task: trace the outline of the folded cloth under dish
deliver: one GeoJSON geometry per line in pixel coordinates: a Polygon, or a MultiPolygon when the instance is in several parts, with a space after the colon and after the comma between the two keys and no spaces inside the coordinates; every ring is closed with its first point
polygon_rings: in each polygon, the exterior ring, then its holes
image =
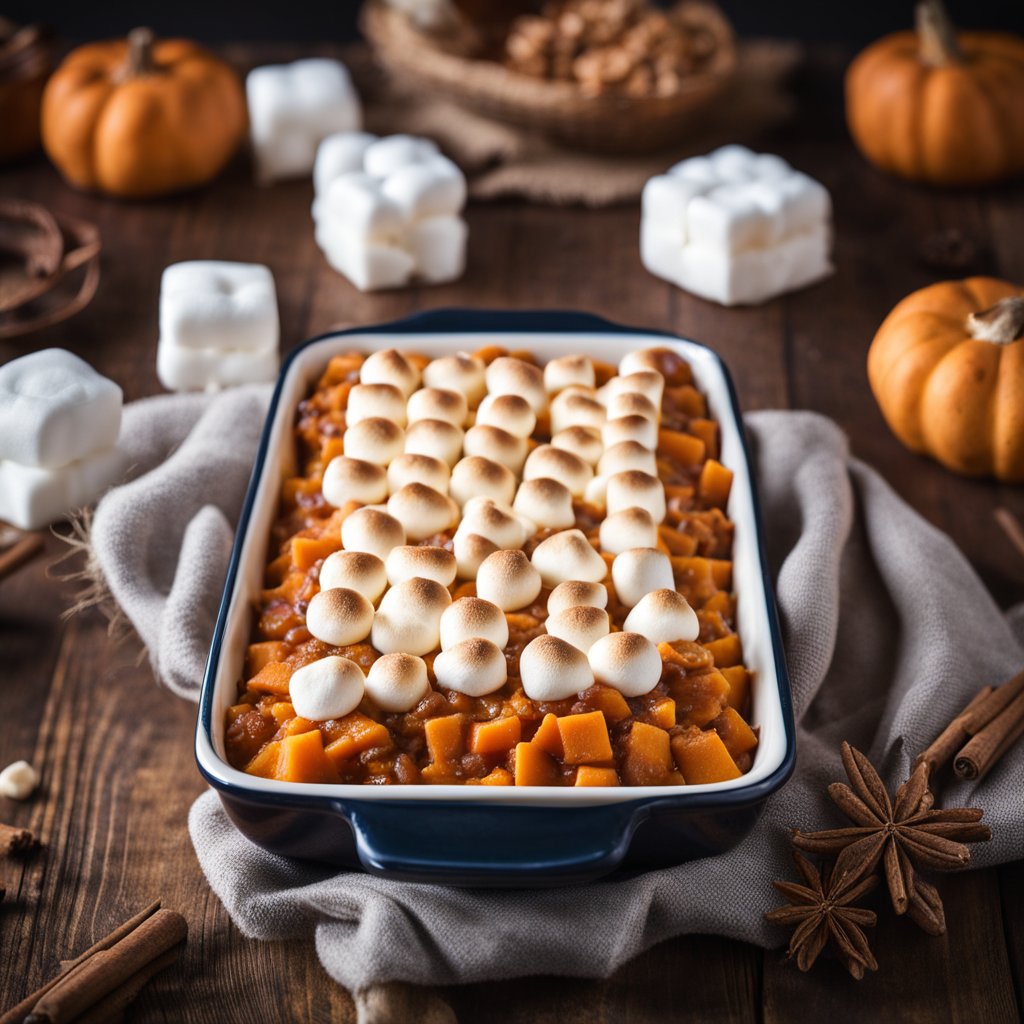
{"type": "MultiPolygon", "coordinates": [[[[847,439],[833,422],[810,412],[758,412],[748,418],[799,726],[797,769],[745,841],[729,853],[671,868],[577,887],[531,891],[462,890],[397,882],[273,856],[235,831],[212,790],[197,799],[188,820],[192,840],[210,884],[244,934],[269,941],[315,934],[317,952],[329,975],[356,992],[391,981],[446,984],[533,974],[603,976],[665,937],[692,932],[722,934],[767,946],[781,944],[785,935],[764,923],[761,913],[778,902],[769,880],[792,875],[786,840],[788,827],[821,828],[838,819],[823,790],[842,775],[837,746],[845,738],[867,752],[891,785],[905,777],[912,759],[982,684],[1006,681],[1024,662],[1024,614],[1003,615],[956,546],[903,502],[875,471],[850,456],[847,439]]],[[[147,474],[107,495],[96,510],[92,533],[93,553],[115,597],[146,643],[158,674],[177,693],[196,700],[228,554],[268,395],[265,389],[242,389],[217,396],[163,396],[126,407],[125,436],[134,438],[133,462],[147,474]]],[[[995,838],[974,850],[971,865],[988,866],[1017,857],[1024,846],[1024,745],[1010,752],[981,784],[950,783],[940,793],[943,804],[982,806],[995,838]]],[[[362,1000],[360,1016],[375,1019],[362,1000]]]]}

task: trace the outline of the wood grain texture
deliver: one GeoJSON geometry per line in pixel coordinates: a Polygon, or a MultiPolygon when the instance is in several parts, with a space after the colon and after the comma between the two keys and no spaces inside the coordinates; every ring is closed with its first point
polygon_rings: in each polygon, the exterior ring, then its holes
{"type": "MultiPolygon", "coordinates": [[[[956,540],[1003,604],[1024,596],[1024,565],[991,518],[997,504],[1024,518],[1024,491],[956,477],[903,449],[886,430],[868,389],[864,363],[871,336],[891,305],[906,292],[939,278],[918,263],[917,247],[928,230],[954,224],[975,238],[987,271],[1024,281],[1024,188],[942,195],[884,178],[857,157],[843,131],[839,106],[839,58],[813,60],[800,81],[801,121],[773,138],[770,146],[828,185],[836,200],[836,276],[814,288],[752,309],[725,310],[671,288],[642,271],[637,254],[639,211],[632,206],[592,211],[501,205],[470,208],[469,269],[458,284],[362,296],[327,267],[312,241],[308,182],[257,190],[241,157],[220,182],[201,192],[150,204],[121,203],[71,192],[41,159],[0,172],[2,194],[37,199],[99,224],[104,239],[103,280],[94,303],[74,320],[19,343],[0,345],[0,362],[48,344],[71,348],[121,383],[129,400],[160,392],[154,373],[160,272],[175,259],[212,258],[266,262],[276,275],[285,348],[333,326],[386,320],[428,307],[453,306],[583,308],[629,324],[673,330],[709,343],[730,363],[744,408],[801,407],[832,415],[849,433],[854,452],[875,466],[909,502],[956,540]]],[[[0,583],[0,643],[4,667],[0,760],[30,759],[44,770],[43,790],[28,804],[0,803],[0,818],[39,829],[48,849],[34,861],[0,861],[0,882],[9,892],[0,909],[0,1008],[11,1004],[55,972],[60,959],[76,954],[157,895],[187,916],[191,934],[183,960],[149,985],[126,1018],[137,1022],[353,1021],[354,1003],[320,968],[311,943],[260,944],[241,937],[205,884],[186,833],[186,811],[203,786],[190,756],[195,709],[160,690],[135,644],[113,645],[95,611],[61,622],[73,590],[45,573],[62,544],[50,537],[46,555],[0,583]]],[[[686,1020],[736,1022],[809,1020],[1016,1021],[1024,1004],[1024,864],[944,880],[949,936],[922,938],[910,923],[883,916],[874,939],[883,968],[858,987],[830,962],[803,976],[781,956],[720,938],[690,936],[664,942],[604,981],[538,978],[442,990],[463,1024],[686,1020]]],[[[295,55],[295,49],[233,50],[241,65],[295,55]]]]}

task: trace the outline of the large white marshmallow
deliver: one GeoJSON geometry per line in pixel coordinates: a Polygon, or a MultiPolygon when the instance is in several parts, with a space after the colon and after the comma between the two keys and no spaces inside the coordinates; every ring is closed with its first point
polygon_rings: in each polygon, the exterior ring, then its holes
{"type": "Polygon", "coordinates": [[[161,383],[170,390],[214,390],[224,387],[274,380],[278,369],[279,320],[273,276],[265,265],[199,260],[169,265],[162,274],[159,313],[160,333],[156,369],[161,383]]]}
{"type": "Polygon", "coordinates": [[[318,155],[315,175],[316,197],[313,206],[316,239],[329,263],[362,291],[401,287],[415,278],[432,284],[457,279],[464,270],[467,228],[460,215],[466,200],[466,178],[454,163],[439,153],[432,140],[399,134],[379,139],[362,132],[326,138],[318,155]]]}
{"type": "Polygon", "coordinates": [[[118,385],[101,375],[79,357],[63,349],[45,349],[13,360],[0,367],[0,460],[9,460],[22,466],[55,469],[113,447],[117,439],[121,422],[122,392],[118,385]]]}
{"type": "Polygon", "coordinates": [[[335,133],[356,131],[361,127],[362,115],[360,102],[346,68],[338,61],[314,57],[289,64],[258,67],[248,74],[246,84],[251,136],[258,180],[264,184],[286,178],[308,176],[313,169],[318,147],[322,140],[335,133]]]}
{"type": "Polygon", "coordinates": [[[758,155],[741,146],[727,146],[707,156],[688,159],[646,182],[642,198],[641,259],[647,270],[693,293],[727,305],[756,303],[819,280],[830,273],[831,199],[823,186],[774,155],[758,155]]]}

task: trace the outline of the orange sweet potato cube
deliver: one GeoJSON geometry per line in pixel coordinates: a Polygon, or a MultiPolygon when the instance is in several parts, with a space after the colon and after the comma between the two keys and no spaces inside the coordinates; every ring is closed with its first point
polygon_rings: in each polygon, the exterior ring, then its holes
{"type": "Polygon", "coordinates": [[[695,466],[702,462],[705,456],[705,445],[701,439],[692,435],[673,430],[661,429],[658,433],[658,443],[657,450],[659,455],[671,457],[683,465],[688,466],[695,466]]]}
{"type": "Polygon", "coordinates": [[[647,716],[650,723],[666,730],[671,729],[676,723],[676,704],[672,698],[665,697],[658,700],[647,716]]]}
{"type": "Polygon", "coordinates": [[[677,719],[679,723],[703,727],[719,715],[726,704],[730,688],[729,683],[721,673],[712,668],[706,671],[688,672],[685,677],[673,679],[669,684],[670,691],[676,702],[677,719]]]}
{"type": "Polygon", "coordinates": [[[495,768],[486,776],[479,780],[479,785],[496,786],[506,786],[515,784],[515,780],[512,774],[505,768],[500,766],[495,768]]]}
{"type": "Polygon", "coordinates": [[[587,713],[570,715],[558,718],[557,722],[563,746],[563,760],[566,765],[578,764],[612,762],[613,756],[606,720],[600,710],[587,713]]]}
{"type": "Polygon", "coordinates": [[[733,479],[733,472],[714,459],[709,459],[704,463],[698,483],[698,492],[705,502],[713,506],[725,509],[727,504],[733,479]]]}
{"type": "Polygon", "coordinates": [[[731,667],[741,664],[743,657],[741,643],[738,634],[733,634],[710,642],[704,645],[712,654],[716,668],[720,669],[724,667],[731,667]]]}
{"type": "Polygon", "coordinates": [[[671,743],[672,754],[687,783],[692,785],[725,781],[738,778],[741,774],[719,735],[713,730],[703,731],[694,727],[673,737],[671,743]]]}
{"type": "Polygon", "coordinates": [[[574,786],[618,786],[619,782],[616,770],[610,767],[598,767],[587,765],[581,765],[577,770],[574,786]]]}
{"type": "Polygon", "coordinates": [[[354,711],[326,727],[331,741],[326,748],[327,755],[338,765],[364,751],[374,747],[391,746],[393,742],[391,736],[386,727],[358,711],[354,711]]]}
{"type": "Polygon", "coordinates": [[[321,465],[325,468],[333,458],[344,455],[344,441],[342,437],[328,437],[323,440],[320,453],[320,459],[321,465]]]}
{"type": "Polygon", "coordinates": [[[558,772],[556,762],[538,746],[529,742],[519,742],[515,748],[514,767],[515,786],[546,786],[555,785],[558,780],[558,772]]]}
{"type": "Polygon", "coordinates": [[[687,425],[687,431],[699,438],[704,442],[707,455],[712,458],[718,458],[718,425],[716,421],[698,417],[693,417],[687,425]]]}
{"type": "Polygon", "coordinates": [[[463,731],[464,719],[461,713],[437,718],[430,719],[425,723],[424,732],[431,761],[440,764],[446,764],[452,762],[464,753],[463,731]]]}
{"type": "Polygon", "coordinates": [[[588,696],[589,702],[599,711],[603,713],[607,721],[614,723],[629,717],[631,710],[625,698],[620,692],[609,686],[602,684],[595,684],[588,696]]]}
{"type": "Polygon", "coordinates": [[[276,776],[284,781],[326,783],[339,781],[339,776],[334,763],[324,750],[322,736],[317,728],[289,736],[281,741],[281,753],[276,776]]]}
{"type": "Polygon", "coordinates": [[[733,573],[733,566],[731,560],[723,559],[708,559],[712,579],[716,587],[721,591],[731,591],[732,587],[733,573]]]}
{"type": "Polygon", "coordinates": [[[731,707],[726,707],[720,715],[710,724],[721,738],[730,755],[734,760],[755,748],[758,742],[757,736],[751,727],[736,710],[731,707]]]}
{"type": "Polygon", "coordinates": [[[250,678],[258,674],[265,665],[272,661],[283,662],[288,654],[288,646],[281,641],[264,641],[248,645],[245,660],[245,678],[250,678]]]}
{"type": "Polygon", "coordinates": [[[656,785],[664,783],[672,770],[669,735],[665,730],[640,721],[633,723],[625,743],[625,757],[622,767],[622,775],[625,782],[630,785],[656,785]]]}
{"type": "Polygon", "coordinates": [[[292,560],[297,569],[305,571],[318,561],[325,558],[338,549],[339,543],[331,537],[320,537],[316,538],[306,537],[295,537],[292,541],[292,560]]]}
{"type": "Polygon", "coordinates": [[[540,725],[532,738],[531,742],[539,747],[550,755],[561,759],[564,753],[561,736],[559,729],[557,716],[552,713],[548,713],[544,717],[540,725]]]}
{"type": "Polygon", "coordinates": [[[473,723],[470,728],[468,748],[471,753],[484,754],[502,753],[510,749],[520,741],[522,732],[520,719],[513,715],[489,721],[473,723]]]}
{"type": "Polygon", "coordinates": [[[720,671],[730,684],[730,689],[727,699],[729,706],[744,714],[749,706],[750,686],[750,673],[743,665],[722,668],[720,671]]]}
{"type": "Polygon", "coordinates": [[[247,686],[251,689],[287,696],[292,670],[291,666],[284,662],[273,661],[265,664],[255,676],[247,682],[247,686]]]}
{"type": "Polygon", "coordinates": [[[265,778],[276,778],[278,773],[278,766],[281,754],[281,741],[271,741],[264,746],[246,765],[244,769],[247,773],[265,778]]]}

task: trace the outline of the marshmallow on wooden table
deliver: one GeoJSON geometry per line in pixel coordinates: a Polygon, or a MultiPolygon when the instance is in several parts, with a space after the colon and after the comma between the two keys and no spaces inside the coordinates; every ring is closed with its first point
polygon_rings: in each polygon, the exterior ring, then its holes
{"type": "Polygon", "coordinates": [[[774,155],[758,155],[741,146],[726,146],[706,156],[685,160],[647,182],[642,197],[641,259],[646,269],[688,291],[724,305],[754,304],[814,282],[830,274],[831,200],[825,187],[774,155]]]}
{"type": "Polygon", "coordinates": [[[416,279],[430,284],[456,280],[464,271],[467,228],[461,214],[466,198],[466,182],[461,170],[428,139],[405,135],[378,138],[361,133],[350,133],[325,139],[317,156],[315,174],[316,197],[312,208],[316,239],[329,264],[362,291],[401,287],[416,279]]]}
{"type": "Polygon", "coordinates": [[[38,529],[73,509],[91,503],[127,470],[125,456],[117,446],[122,407],[122,390],[72,353],[59,349],[47,349],[16,359],[0,367],[0,518],[22,529],[38,529]]]}
{"type": "Polygon", "coordinates": [[[312,172],[321,141],[336,133],[354,133],[360,128],[362,117],[360,102],[345,66],[336,60],[313,58],[282,65],[270,65],[256,68],[247,75],[246,85],[251,137],[258,181],[265,184],[281,179],[308,176],[312,172]]]}
{"type": "Polygon", "coordinates": [[[157,358],[157,377],[168,390],[206,390],[274,380],[278,369],[279,322],[274,281],[270,270],[264,265],[200,260],[172,264],[165,269],[161,281],[159,319],[160,333],[157,358]]]}

